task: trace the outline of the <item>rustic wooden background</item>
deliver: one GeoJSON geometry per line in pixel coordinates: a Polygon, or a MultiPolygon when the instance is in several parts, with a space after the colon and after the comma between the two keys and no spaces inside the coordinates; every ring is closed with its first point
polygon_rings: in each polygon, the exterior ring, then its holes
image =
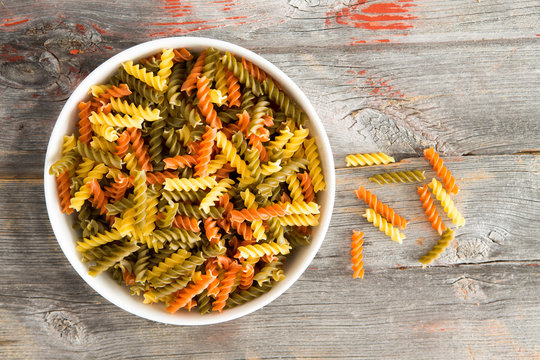
{"type": "Polygon", "coordinates": [[[337,0],[95,1],[67,0],[33,1],[0,0],[0,125],[0,358],[8,359],[187,358],[304,358],[540,359],[540,158],[540,1],[528,0],[383,0],[379,1],[337,0]],[[285,294],[263,309],[238,320],[206,327],[174,327],[151,322],[124,312],[97,295],[75,274],[57,245],[46,214],[42,185],[42,169],[48,136],[68,95],[92,69],[117,52],[143,41],[174,35],[206,36],[230,41],[258,52],[286,72],[308,95],[324,122],[332,143],[337,169],[337,201],[328,236],[308,271],[285,294]],[[344,169],[344,156],[350,152],[386,151],[401,160],[390,169],[427,169],[427,176],[434,176],[420,151],[431,144],[442,153],[462,188],[455,200],[468,222],[457,234],[457,241],[432,267],[422,270],[416,260],[436,242],[436,233],[428,226],[413,185],[383,187],[368,183],[366,178],[382,168],[344,169]],[[362,183],[411,221],[402,247],[392,242],[361,218],[364,208],[351,192],[362,183]],[[349,241],[352,228],[365,231],[365,280],[351,280],[349,241]]]}

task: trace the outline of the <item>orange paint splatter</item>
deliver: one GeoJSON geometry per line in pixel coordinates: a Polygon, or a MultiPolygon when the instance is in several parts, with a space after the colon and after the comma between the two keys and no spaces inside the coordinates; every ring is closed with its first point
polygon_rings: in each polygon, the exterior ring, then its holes
{"type": "MultiPolygon", "coordinates": [[[[16,22],[4,23],[1,25],[5,26],[12,26],[24,23],[30,20],[28,19],[22,19],[24,20],[14,21],[16,22]]],[[[4,21],[9,21],[13,19],[7,19],[4,21]]]]}
{"type": "MultiPolygon", "coordinates": [[[[165,29],[150,34],[150,36],[161,36],[181,34],[187,34],[193,32],[229,26],[237,26],[247,23],[246,21],[238,22],[233,22],[233,20],[238,20],[247,19],[248,15],[242,15],[226,17],[221,17],[213,19],[202,19],[197,17],[197,13],[193,8],[199,3],[191,1],[164,0],[165,4],[161,7],[169,16],[171,20],[182,17],[190,17],[189,21],[170,21],[150,23],[147,26],[158,27],[166,27],[165,29]]],[[[216,0],[209,3],[216,7],[220,8],[223,12],[237,9],[241,9],[235,0],[216,0]]]]}
{"type": "Polygon", "coordinates": [[[373,4],[363,8],[367,0],[361,0],[350,6],[345,7],[338,11],[331,11],[327,13],[327,25],[331,25],[331,17],[337,24],[366,29],[375,30],[387,29],[394,30],[408,29],[414,26],[410,21],[418,18],[409,14],[409,8],[414,4],[384,3],[373,4]],[[377,14],[375,15],[364,15],[366,14],[377,14]]]}
{"type": "Polygon", "coordinates": [[[97,26],[99,25],[93,24],[92,23],[92,27],[101,34],[104,35],[107,33],[105,30],[99,27],[97,26]]]}
{"type": "Polygon", "coordinates": [[[74,49],[70,51],[71,54],[76,55],[80,53],[80,50],[76,49],[74,49]]]}
{"type": "Polygon", "coordinates": [[[84,33],[86,30],[86,28],[81,24],[76,24],[76,26],[79,31],[84,33]]]}
{"type": "Polygon", "coordinates": [[[105,45],[103,47],[108,50],[112,50],[113,48],[113,47],[105,45]]]}
{"type": "Polygon", "coordinates": [[[357,38],[353,37],[352,36],[351,41],[349,45],[352,46],[353,46],[361,44],[365,44],[367,43],[366,40],[357,40],[357,38]]]}
{"type": "Polygon", "coordinates": [[[24,56],[18,55],[12,55],[18,53],[17,49],[10,45],[0,45],[0,58],[6,61],[13,62],[21,61],[24,60],[24,56]]]}
{"type": "MultiPolygon", "coordinates": [[[[363,82],[370,88],[369,92],[373,95],[376,95],[388,98],[404,97],[405,95],[400,91],[389,85],[389,80],[385,80],[382,78],[377,79],[373,79],[373,77],[370,77],[363,82]]],[[[358,81],[360,77],[367,74],[367,70],[363,70],[358,73],[358,77],[356,77],[355,81],[358,81]]]]}
{"type": "MultiPolygon", "coordinates": [[[[352,37],[350,42],[349,45],[352,46],[363,44],[375,44],[384,43],[388,43],[391,41],[388,39],[380,39],[365,41],[367,40],[356,40],[356,38],[352,37]]],[[[380,51],[383,49],[376,49],[376,51],[380,51]]]]}
{"type": "MultiPolygon", "coordinates": [[[[367,0],[357,0],[353,5],[346,6],[338,10],[332,10],[327,13],[326,26],[329,27],[334,24],[353,27],[368,30],[406,30],[414,27],[413,21],[418,18],[410,13],[411,8],[417,5],[412,3],[412,0],[371,4],[367,4],[367,0]]],[[[369,43],[367,40],[355,40],[351,38],[350,46],[369,43]]],[[[375,42],[391,42],[387,39],[375,40],[375,42]]],[[[405,36],[409,34],[396,34],[405,36]]]]}
{"type": "Polygon", "coordinates": [[[404,13],[409,11],[405,8],[411,6],[410,4],[404,5],[402,6],[397,4],[391,3],[377,3],[369,6],[368,7],[361,10],[364,13],[375,13],[379,14],[390,13],[404,13]]]}

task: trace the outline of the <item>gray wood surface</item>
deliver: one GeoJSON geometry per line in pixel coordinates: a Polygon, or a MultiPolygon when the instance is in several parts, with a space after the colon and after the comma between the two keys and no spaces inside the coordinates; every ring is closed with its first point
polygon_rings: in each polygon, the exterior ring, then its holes
{"type": "Polygon", "coordinates": [[[37,1],[0,1],[0,335],[0,359],[218,358],[490,359],[540,359],[540,243],[540,135],[539,80],[540,56],[540,1],[479,1],[405,0],[367,1],[299,0],[281,1],[234,0],[212,1],[37,1]],[[100,297],[77,276],[61,252],[49,224],[44,203],[41,174],[48,137],[65,100],[82,79],[100,63],[121,50],[149,39],[186,34],[227,40],[256,51],[285,71],[305,91],[323,120],[332,144],[337,170],[336,206],[327,238],[309,269],[286,293],[262,310],[228,323],[202,327],[175,327],[150,322],[126,313],[100,297]],[[368,177],[380,171],[423,169],[429,180],[434,173],[421,157],[421,149],[433,145],[442,153],[462,189],[455,201],[468,223],[456,232],[456,242],[430,267],[422,270],[417,261],[438,238],[426,220],[413,184],[382,186],[367,182],[368,177]],[[362,184],[410,221],[403,245],[396,245],[361,217],[365,207],[351,192],[362,184]],[[344,168],[344,156],[350,152],[387,151],[401,161],[388,166],[357,169],[344,168]],[[365,233],[365,280],[351,279],[349,248],[351,229],[362,229],[365,233]]]}

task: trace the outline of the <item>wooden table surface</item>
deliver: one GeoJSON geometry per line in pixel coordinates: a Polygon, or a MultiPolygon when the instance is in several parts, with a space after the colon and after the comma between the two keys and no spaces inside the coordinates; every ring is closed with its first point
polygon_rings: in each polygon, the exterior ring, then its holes
{"type": "Polygon", "coordinates": [[[540,103],[540,1],[338,0],[95,1],[67,0],[33,1],[0,1],[0,216],[0,358],[146,359],[217,358],[494,359],[540,359],[540,103]],[[60,250],[51,229],[44,204],[42,170],[47,140],[66,98],[89,72],[113,54],[143,41],[177,35],[205,36],[230,41],[259,53],[287,73],[306,93],[321,117],[330,138],[337,167],[337,197],[332,222],[321,250],[302,278],[274,302],[249,316],[219,325],[192,327],[167,326],[135,317],[104,300],[79,278],[60,250]],[[382,170],[425,169],[429,178],[435,175],[421,154],[427,146],[436,146],[462,188],[455,201],[468,223],[456,232],[456,242],[430,268],[422,269],[417,261],[438,238],[427,222],[416,193],[416,185],[381,186],[368,183],[367,177],[382,170]],[[360,216],[365,209],[351,191],[363,184],[410,221],[403,246],[393,243],[360,216]],[[344,158],[347,153],[381,151],[394,155],[399,162],[388,167],[345,168],[344,158]],[[351,229],[361,229],[366,233],[365,252],[365,280],[352,280],[349,250],[351,229]]]}

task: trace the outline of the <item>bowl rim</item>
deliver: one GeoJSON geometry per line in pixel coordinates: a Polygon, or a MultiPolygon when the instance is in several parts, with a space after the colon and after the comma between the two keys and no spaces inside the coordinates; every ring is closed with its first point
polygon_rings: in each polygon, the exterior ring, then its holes
{"type": "Polygon", "coordinates": [[[75,89],[65,103],[56,121],[48,142],[44,165],[44,189],[46,206],[51,226],[60,247],[71,265],[83,280],[100,295],[120,308],[137,316],[150,320],[173,325],[207,325],[229,321],[249,314],[269,304],[287,290],[304,272],[310,264],[320,248],[328,229],[334,206],[335,190],[335,170],[331,146],[322,122],[308,98],[295,82],[288,77],[283,71],[255,52],[229,42],[210,38],[187,36],[185,37],[170,37],[144,42],[124,50],[106,60],[94,69],[75,89]],[[318,225],[315,229],[310,245],[300,249],[304,257],[291,273],[287,273],[287,277],[278,283],[267,293],[240,306],[217,313],[193,316],[193,312],[171,314],[164,311],[155,311],[156,306],[144,305],[139,297],[129,296],[137,301],[136,304],[121,295],[119,284],[114,283],[117,293],[110,287],[112,279],[107,280],[102,277],[92,277],[87,274],[87,265],[82,262],[76,250],[74,231],[68,224],[68,216],[60,211],[57,189],[54,175],[49,175],[49,167],[60,155],[63,136],[69,133],[69,129],[74,127],[78,102],[86,98],[91,85],[105,82],[123,61],[139,59],[157,52],[164,48],[179,48],[184,47],[195,51],[211,47],[224,51],[229,51],[238,57],[243,57],[259,67],[279,83],[285,91],[306,113],[309,119],[307,127],[314,131],[327,187],[322,194],[324,201],[318,225]]]}

